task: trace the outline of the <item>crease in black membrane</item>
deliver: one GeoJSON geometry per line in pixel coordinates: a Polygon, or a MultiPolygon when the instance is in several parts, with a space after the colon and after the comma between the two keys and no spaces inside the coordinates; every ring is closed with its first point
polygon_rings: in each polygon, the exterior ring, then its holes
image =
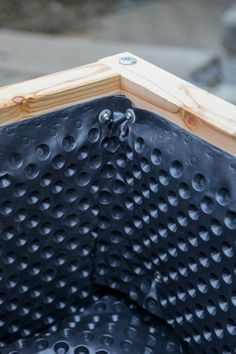
{"type": "MultiPolygon", "coordinates": [[[[233,353],[236,347],[235,273],[236,185],[236,158],[214,147],[153,113],[134,108],[137,119],[133,125],[125,120],[125,112],[133,104],[123,96],[112,96],[44,115],[40,117],[2,127],[0,131],[0,230],[1,234],[0,283],[0,338],[3,343],[11,343],[23,337],[30,337],[54,328],[66,317],[75,316],[83,308],[91,309],[98,287],[104,287],[103,293],[104,297],[110,287],[120,299],[120,293],[155,316],[154,328],[162,328],[160,317],[173,328],[169,347],[168,342],[169,332],[164,330],[163,338],[151,348],[148,337],[143,338],[143,353],[171,353],[183,350],[175,333],[188,344],[192,353],[233,353]],[[113,111],[113,121],[106,124],[100,123],[98,117],[105,108],[113,111]]],[[[124,353],[126,347],[116,344],[126,340],[133,342],[128,352],[137,352],[140,338],[124,338],[118,332],[115,346],[99,349],[79,338],[75,331],[73,335],[73,346],[68,339],[69,352],[73,352],[76,346],[82,346],[85,354],[94,353],[99,354],[124,353]]],[[[97,344],[104,335],[104,323],[110,319],[105,316],[96,329],[92,330],[97,344]]],[[[130,328],[131,313],[121,318],[120,327],[130,328]]],[[[27,352],[34,339],[30,339],[17,352],[27,352]]],[[[93,327],[94,317],[90,311],[90,320],[79,325],[93,327]]],[[[143,333],[147,333],[150,324],[144,321],[141,326],[143,333]]],[[[57,340],[53,332],[49,346],[57,340]]],[[[137,316],[144,316],[137,307],[137,316]]],[[[110,339],[102,343],[111,343],[110,339]]]]}

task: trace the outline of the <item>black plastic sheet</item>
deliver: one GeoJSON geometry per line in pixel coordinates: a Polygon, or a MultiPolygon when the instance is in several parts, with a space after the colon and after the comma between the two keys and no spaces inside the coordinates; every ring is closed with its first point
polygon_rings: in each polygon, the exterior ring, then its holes
{"type": "MultiPolygon", "coordinates": [[[[45,332],[64,318],[77,313],[83,306],[90,306],[94,293],[102,288],[104,297],[112,288],[119,299],[122,294],[156,317],[156,327],[162,326],[164,322],[173,327],[174,344],[164,349],[158,343],[153,347],[148,346],[142,353],[170,353],[182,350],[176,335],[189,344],[193,353],[233,353],[236,347],[235,231],[236,227],[236,159],[150,112],[134,109],[136,117],[135,122],[128,121],[125,114],[131,103],[127,98],[118,96],[105,98],[65,109],[36,118],[2,127],[0,131],[0,228],[1,232],[0,285],[0,337],[3,343],[12,343],[18,339],[45,332]],[[99,115],[106,108],[113,113],[107,122],[100,123],[99,115]]],[[[119,345],[106,353],[124,353],[119,345]]],[[[130,353],[137,353],[136,341],[130,353]]]]}

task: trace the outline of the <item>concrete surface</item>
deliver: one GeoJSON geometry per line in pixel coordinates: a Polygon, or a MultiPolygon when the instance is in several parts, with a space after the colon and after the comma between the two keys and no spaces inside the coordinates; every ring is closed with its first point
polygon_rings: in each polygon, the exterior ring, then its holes
{"type": "Polygon", "coordinates": [[[222,40],[223,44],[227,51],[228,51],[236,56],[236,5],[235,5],[231,7],[230,7],[228,11],[224,14],[222,22],[223,24],[223,36],[222,40]]]}
{"type": "Polygon", "coordinates": [[[87,37],[59,36],[40,34],[36,34],[11,30],[0,30],[0,86],[8,84],[65,69],[93,62],[103,57],[125,51],[130,51],[159,66],[183,78],[188,79],[194,71],[211,62],[214,58],[214,52],[210,50],[202,50],[177,47],[157,46],[136,43],[108,41],[88,38],[87,37]]]}
{"type": "Polygon", "coordinates": [[[220,97],[227,101],[228,101],[236,105],[236,85],[228,83],[222,83],[218,85],[211,90],[211,93],[220,97]]]}
{"type": "Polygon", "coordinates": [[[235,4],[235,0],[158,0],[152,1],[132,2],[136,4],[130,7],[122,6],[120,10],[96,20],[89,33],[95,37],[104,39],[124,41],[131,41],[160,45],[207,48],[215,49],[219,47],[222,33],[221,20],[223,13],[233,4],[235,4]]]}

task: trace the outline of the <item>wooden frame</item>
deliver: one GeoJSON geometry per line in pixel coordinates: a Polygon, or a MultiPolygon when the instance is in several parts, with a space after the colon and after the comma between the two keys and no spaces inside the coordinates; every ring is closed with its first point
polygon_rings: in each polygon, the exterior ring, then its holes
{"type": "Polygon", "coordinates": [[[122,53],[117,55],[105,58],[95,63],[17,84],[0,88],[0,124],[5,124],[36,116],[50,111],[96,98],[117,94],[123,94],[130,98],[135,106],[153,111],[216,146],[236,156],[236,106],[225,101],[145,61],[130,53],[122,53]],[[132,65],[124,65],[120,63],[120,58],[129,55],[135,57],[137,61],[132,65]]]}

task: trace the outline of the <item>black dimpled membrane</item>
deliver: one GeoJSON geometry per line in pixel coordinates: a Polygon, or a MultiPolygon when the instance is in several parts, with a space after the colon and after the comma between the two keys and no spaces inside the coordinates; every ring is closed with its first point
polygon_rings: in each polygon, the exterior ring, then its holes
{"type": "Polygon", "coordinates": [[[91,299],[96,285],[112,289],[123,293],[142,307],[171,325],[179,336],[189,344],[192,353],[219,354],[234,353],[236,346],[236,288],[235,284],[236,222],[236,158],[210,145],[155,114],[135,108],[136,119],[134,123],[125,119],[125,111],[131,107],[131,102],[124,97],[115,96],[101,99],[0,128],[0,341],[9,343],[20,338],[30,336],[50,328],[57,330],[62,318],[80,311],[91,299]],[[99,115],[105,108],[112,111],[112,120],[104,123],[99,123],[99,115]]]}
{"type": "Polygon", "coordinates": [[[99,220],[99,206],[94,196],[98,192],[96,182],[104,158],[100,152],[100,127],[97,117],[97,103],[67,109],[37,118],[1,127],[0,132],[0,248],[0,339],[3,343],[31,335],[46,328],[66,315],[75,307],[89,300],[91,289],[91,279],[93,271],[93,260],[99,220]]]}
{"type": "Polygon", "coordinates": [[[179,339],[172,333],[174,331],[154,317],[136,307],[132,304],[112,296],[107,296],[97,299],[93,298],[90,305],[81,309],[77,315],[68,317],[56,328],[55,333],[49,333],[39,336],[35,336],[29,339],[19,340],[15,343],[2,349],[2,354],[18,353],[19,354],[67,354],[124,354],[128,353],[139,354],[182,354],[184,349],[179,339]]]}

